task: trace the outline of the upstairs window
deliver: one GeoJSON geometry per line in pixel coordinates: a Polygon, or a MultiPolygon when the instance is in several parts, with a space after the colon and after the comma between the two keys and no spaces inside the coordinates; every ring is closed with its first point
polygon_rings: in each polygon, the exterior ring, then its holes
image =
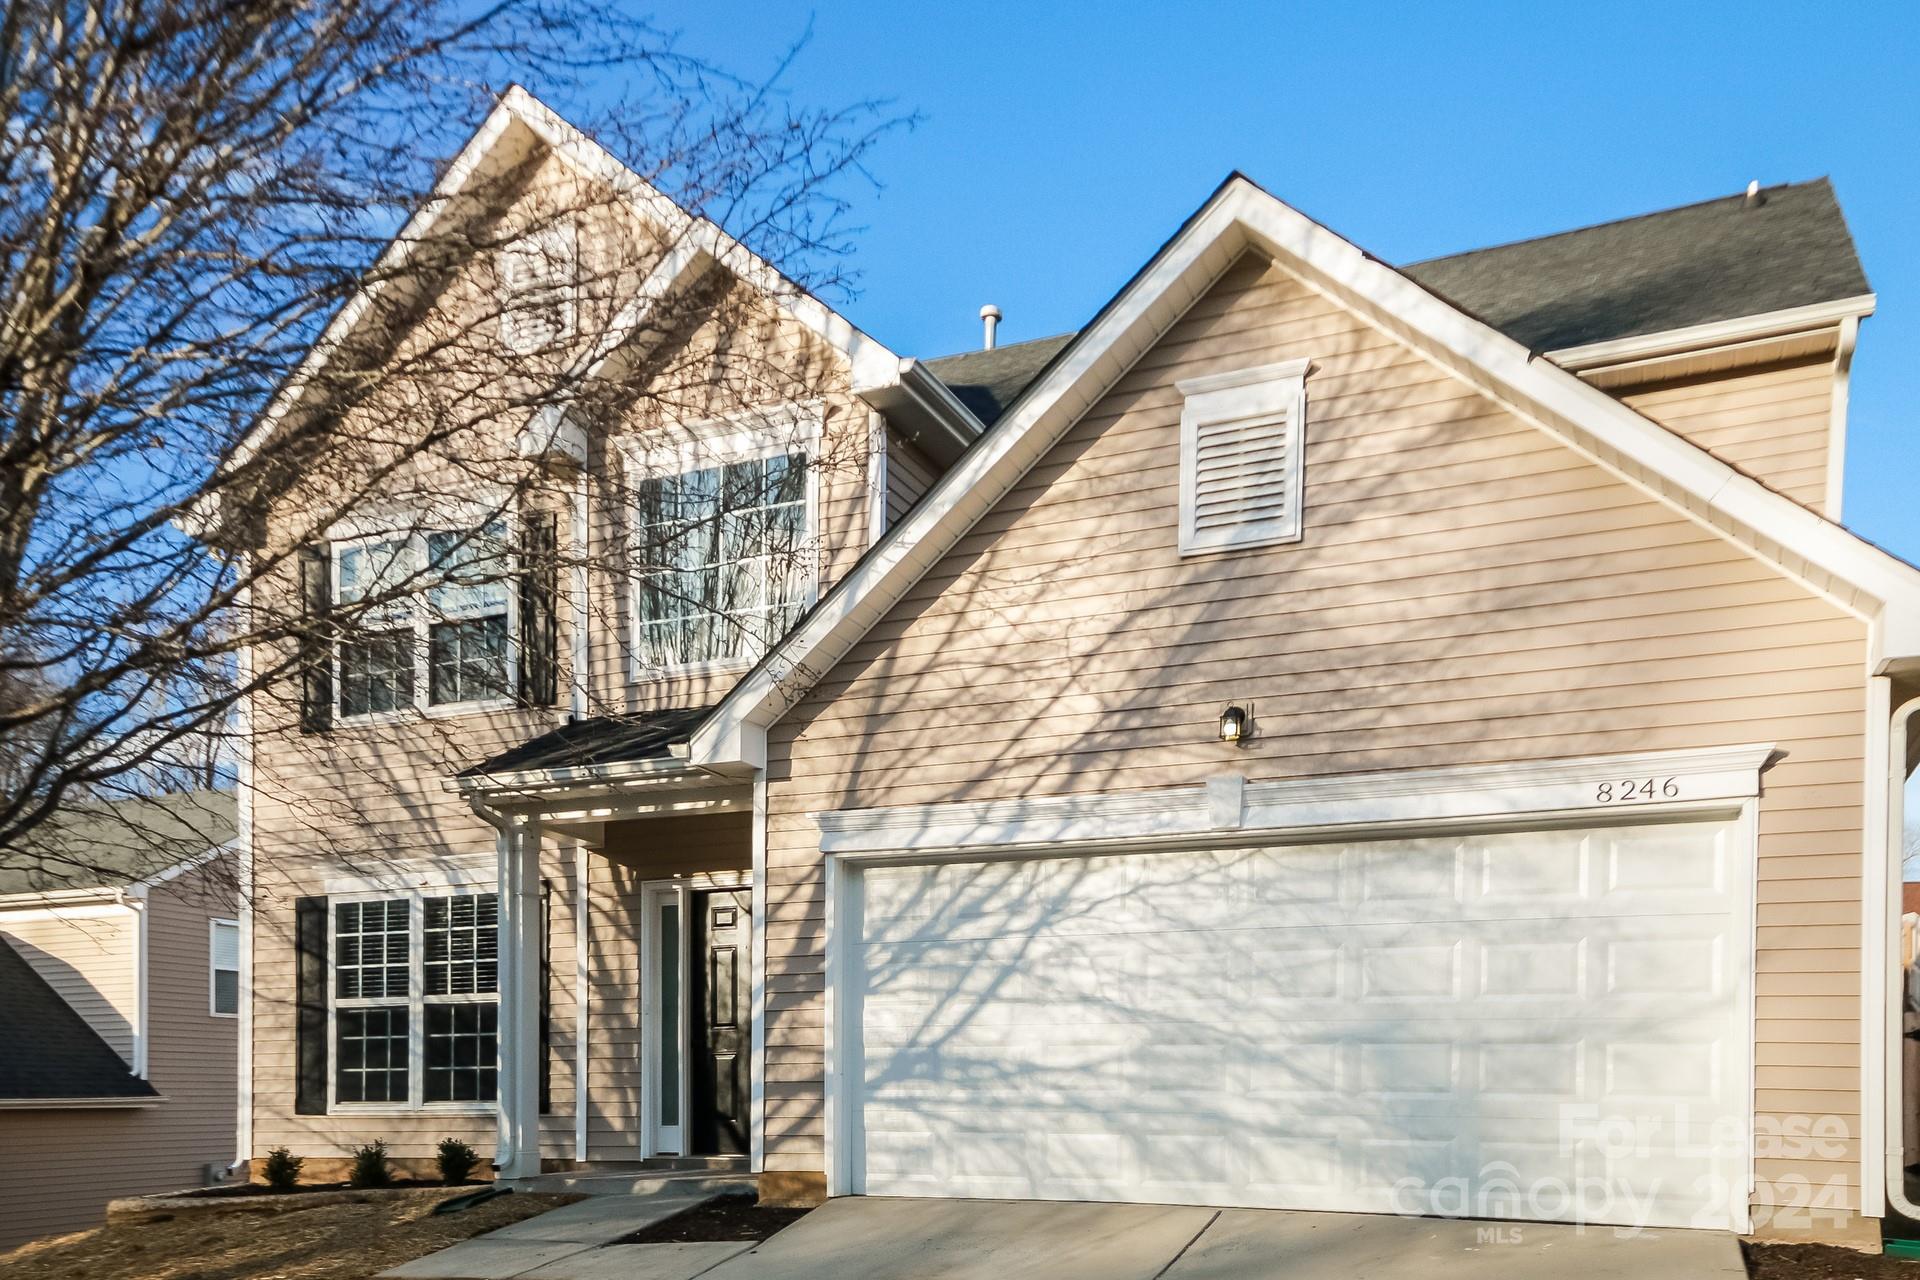
{"type": "Polygon", "coordinates": [[[341,642],[338,654],[338,714],[345,718],[371,716],[415,708],[494,702],[513,693],[511,657],[512,567],[504,520],[498,519],[476,528],[363,539],[334,546],[335,594],[343,604],[359,605],[352,638],[341,642]]]}
{"type": "Polygon", "coordinates": [[[1180,440],[1179,549],[1182,555],[1291,542],[1302,536],[1306,359],[1229,373],[1182,380],[1175,385],[1184,398],[1180,440]]]}
{"type": "Polygon", "coordinates": [[[500,251],[501,312],[501,341],[510,351],[532,355],[573,337],[576,331],[575,279],[578,261],[577,240],[571,226],[548,226],[525,233],[500,251]]]}
{"type": "Polygon", "coordinates": [[[731,460],[640,480],[636,529],[639,560],[633,619],[638,664],[651,669],[752,662],[792,626],[811,598],[814,582],[807,455],[800,451],[778,451],[731,460]]]}

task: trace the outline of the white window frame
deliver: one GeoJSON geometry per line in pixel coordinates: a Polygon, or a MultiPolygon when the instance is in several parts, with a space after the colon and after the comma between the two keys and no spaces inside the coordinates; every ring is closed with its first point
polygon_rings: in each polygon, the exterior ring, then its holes
{"type": "MultiPolygon", "coordinates": [[[[823,417],[822,407],[817,401],[801,405],[740,413],[678,427],[684,438],[665,444],[628,439],[619,442],[632,494],[627,513],[631,537],[637,537],[640,526],[639,481],[798,452],[805,457],[804,483],[805,551],[807,582],[800,601],[802,615],[818,600],[820,576],[819,470],[823,417]]],[[[642,629],[640,575],[634,572],[628,583],[625,621],[629,643],[629,683],[744,672],[754,666],[759,656],[658,665],[645,661],[639,641],[642,629]]]]}
{"type": "Polygon", "coordinates": [[[208,1008],[211,1017],[238,1019],[247,997],[239,979],[244,967],[240,949],[243,944],[241,925],[237,918],[217,918],[208,919],[208,1008]],[[236,950],[235,965],[231,971],[235,974],[236,1004],[233,1012],[225,1012],[218,1009],[217,974],[223,970],[216,962],[217,953],[216,940],[222,927],[231,928],[234,932],[236,950]]]}
{"type": "Polygon", "coordinates": [[[1304,444],[1306,413],[1305,378],[1311,362],[1307,357],[1240,370],[1179,380],[1175,387],[1184,398],[1180,422],[1178,550],[1184,556],[1295,542],[1303,537],[1304,479],[1304,444]],[[1229,526],[1201,531],[1196,528],[1198,440],[1202,426],[1244,420],[1284,423],[1288,452],[1287,484],[1291,499],[1280,519],[1250,519],[1229,526]]]}
{"type": "MultiPolygon", "coordinates": [[[[429,1002],[424,989],[424,902],[434,898],[498,893],[492,881],[415,887],[397,887],[327,895],[327,1114],[427,1113],[489,1116],[497,1112],[499,1102],[456,1101],[426,1102],[425,1097],[426,1043],[425,1010],[429,1002]],[[395,998],[353,998],[341,1004],[337,996],[336,907],[344,903],[398,900],[408,902],[408,993],[404,1002],[408,1012],[408,1098],[402,1102],[342,1102],[338,1097],[338,1009],[392,1007],[404,1003],[395,998]]],[[[432,1004],[499,1004],[499,991],[483,996],[432,996],[432,1004]]]]}
{"type": "MultiPolygon", "coordinates": [[[[417,716],[442,717],[505,709],[517,706],[521,638],[517,571],[511,570],[502,578],[506,599],[506,661],[507,695],[438,704],[430,703],[430,632],[439,620],[428,600],[433,585],[427,583],[390,606],[395,621],[390,629],[412,632],[413,697],[410,705],[392,710],[347,714],[343,707],[343,641],[334,642],[330,658],[333,722],[344,725],[373,725],[396,722],[417,716]]],[[[478,516],[473,527],[453,523],[445,528],[426,527],[426,522],[401,528],[351,534],[328,543],[329,599],[341,601],[341,564],[343,551],[402,540],[412,545],[423,579],[427,573],[428,538],[435,533],[457,533],[499,520],[504,526],[502,548],[510,559],[515,553],[519,525],[517,509],[511,507],[478,516]]]]}

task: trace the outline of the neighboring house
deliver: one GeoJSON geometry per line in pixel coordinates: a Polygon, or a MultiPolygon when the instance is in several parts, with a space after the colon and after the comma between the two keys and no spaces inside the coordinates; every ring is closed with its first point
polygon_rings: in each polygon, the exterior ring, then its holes
{"type": "MultiPolygon", "coordinates": [[[[824,453],[848,431],[871,443],[864,478],[818,473],[803,518],[820,551],[804,614],[772,651],[627,661],[669,617],[622,581],[594,581],[561,610],[559,705],[431,707],[432,739],[326,695],[300,734],[263,719],[253,750],[250,1153],[285,1144],[327,1170],[374,1136],[417,1167],[445,1134],[490,1146],[505,1177],[569,1164],[739,1153],[773,1199],[865,1194],[1094,1199],[1639,1222],[1844,1238],[1886,1212],[1892,1044],[1888,725],[1920,657],[1920,573],[1840,527],[1848,368],[1871,296],[1829,185],[1792,184],[1396,270],[1235,175],[1078,334],[926,362],[901,359],[809,298],[772,290],[765,303],[838,380],[800,406],[824,453]]],[[[451,171],[497,147],[601,176],[614,160],[516,89],[451,171]]],[[[582,422],[588,477],[647,451],[659,424],[582,422]]],[[[739,435],[689,472],[790,454],[739,435]]],[[[610,539],[639,513],[589,508],[562,525],[610,539]]],[[[757,265],[707,227],[714,253],[753,280],[757,265]]]]}
{"type": "Polygon", "coordinates": [[[224,1173],[236,1156],[240,925],[234,853],[235,805],[232,793],[207,791],[75,807],[36,831],[25,849],[0,859],[0,1150],[0,1247],[97,1225],[112,1198],[197,1186],[224,1173]]]}

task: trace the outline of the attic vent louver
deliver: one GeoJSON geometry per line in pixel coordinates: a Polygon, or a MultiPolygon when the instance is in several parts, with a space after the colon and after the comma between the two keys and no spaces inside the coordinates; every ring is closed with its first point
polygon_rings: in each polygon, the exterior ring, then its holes
{"type": "Polygon", "coordinates": [[[1301,536],[1306,359],[1184,380],[1175,385],[1185,398],[1181,421],[1179,549],[1183,555],[1295,541],[1301,536]]]}
{"type": "Polygon", "coordinates": [[[571,227],[549,226],[527,233],[504,247],[500,253],[501,315],[501,340],[508,349],[521,354],[536,353],[573,336],[575,325],[574,279],[577,245],[571,227]]]}

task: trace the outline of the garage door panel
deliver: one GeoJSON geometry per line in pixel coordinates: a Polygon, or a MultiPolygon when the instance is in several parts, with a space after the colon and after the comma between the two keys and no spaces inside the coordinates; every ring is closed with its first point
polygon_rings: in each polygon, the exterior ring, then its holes
{"type": "Polygon", "coordinates": [[[1738,1130],[1746,1109],[1741,949],[1730,899],[1727,832],[1713,825],[1674,825],[1327,845],[873,868],[860,874],[862,939],[848,993],[861,1029],[861,1126],[855,1186],[873,1193],[1104,1199],[1354,1210],[1455,1212],[1440,1202],[1457,1183],[1518,1200],[1502,1216],[1569,1216],[1525,1209],[1532,1184],[1591,1182],[1609,1203],[1587,1218],[1622,1222],[1649,1211],[1671,1226],[1731,1222],[1743,1157],[1682,1136],[1738,1130]],[[1625,1117],[1637,1141],[1619,1149],[1568,1135],[1594,1117],[1625,1117]]]}

